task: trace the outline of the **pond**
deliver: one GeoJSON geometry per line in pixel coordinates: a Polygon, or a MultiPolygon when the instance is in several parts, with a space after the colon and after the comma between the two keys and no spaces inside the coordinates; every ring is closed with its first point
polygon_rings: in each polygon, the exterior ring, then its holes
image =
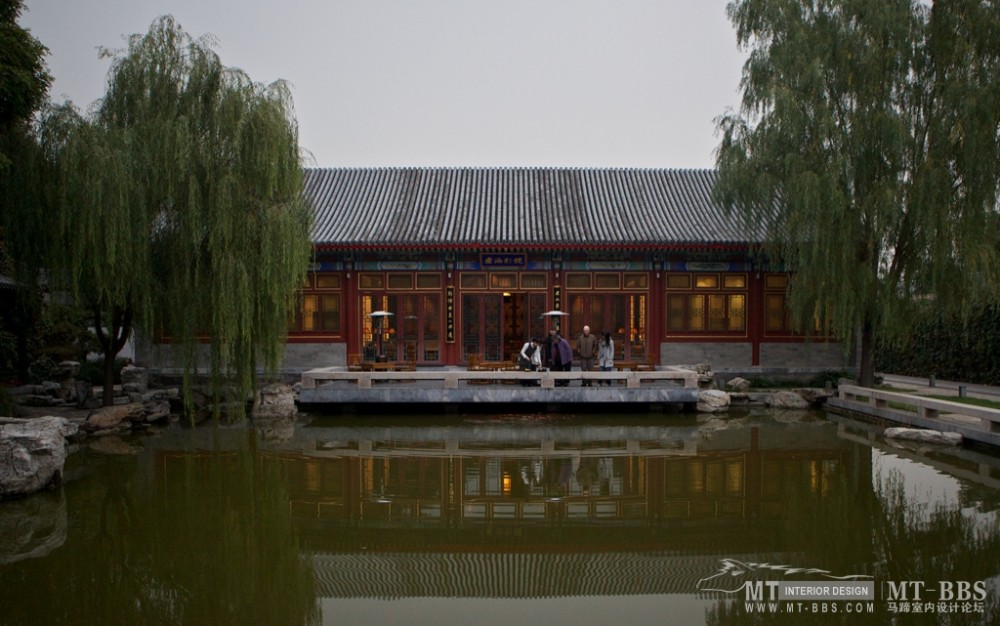
{"type": "Polygon", "coordinates": [[[716,417],[693,414],[358,416],[304,416],[293,426],[172,427],[131,440],[97,440],[71,454],[61,489],[0,504],[0,624],[549,624],[939,624],[996,624],[1000,615],[1000,456],[986,449],[900,447],[883,441],[880,427],[829,413],[758,410],[716,417]]]}

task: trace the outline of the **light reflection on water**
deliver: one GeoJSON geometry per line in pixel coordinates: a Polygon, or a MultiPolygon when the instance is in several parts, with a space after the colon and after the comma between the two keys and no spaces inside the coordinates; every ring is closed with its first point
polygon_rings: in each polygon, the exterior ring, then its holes
{"type": "MultiPolygon", "coordinates": [[[[899,448],[883,443],[877,427],[820,413],[763,411],[723,416],[614,416],[480,415],[441,418],[305,417],[296,427],[172,429],[132,442],[135,454],[111,455],[84,449],[71,456],[62,490],[0,505],[0,624],[184,623],[327,624],[407,623],[534,624],[646,623],[721,624],[762,623],[741,609],[745,581],[796,578],[789,568],[864,576],[876,581],[989,580],[990,597],[973,611],[932,617],[951,623],[988,623],[995,617],[1000,548],[995,519],[1000,506],[1000,458],[982,450],[899,448]],[[700,581],[720,573],[723,561],[769,565],[711,580],[733,593],[699,591],[700,581]]],[[[816,623],[937,623],[928,615],[890,615],[880,589],[871,614],[767,615],[763,622],[816,623]]]]}

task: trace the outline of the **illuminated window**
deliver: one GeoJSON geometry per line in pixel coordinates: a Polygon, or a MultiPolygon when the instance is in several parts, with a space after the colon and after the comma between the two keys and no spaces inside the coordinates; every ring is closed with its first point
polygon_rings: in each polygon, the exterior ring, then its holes
{"type": "Polygon", "coordinates": [[[667,330],[674,333],[695,332],[742,332],[746,330],[746,294],[667,294],[667,330]]]}
{"type": "Polygon", "coordinates": [[[764,277],[765,291],[764,299],[765,333],[777,333],[786,334],[792,332],[791,319],[787,304],[787,298],[788,274],[769,274],[764,277]]]}
{"type": "Polygon", "coordinates": [[[695,331],[700,331],[705,329],[706,324],[705,320],[706,314],[705,299],[705,295],[693,295],[689,297],[690,299],[690,307],[688,319],[688,330],[695,331]]]}
{"type": "Polygon", "coordinates": [[[647,289],[649,284],[647,274],[625,274],[625,278],[624,280],[626,289],[647,289]]]}
{"type": "Polygon", "coordinates": [[[778,332],[788,330],[788,313],[784,294],[768,294],[765,296],[766,310],[766,316],[765,325],[766,331],[773,332],[778,332]]]}
{"type": "Polygon", "coordinates": [[[723,275],[723,288],[728,289],[745,289],[747,286],[747,280],[745,275],[733,274],[735,275],[723,275]]]}
{"type": "Polygon", "coordinates": [[[517,275],[512,273],[495,273],[490,275],[490,287],[493,289],[500,289],[511,290],[517,288],[517,275]]]}
{"type": "Polygon", "coordinates": [[[716,289],[719,285],[719,277],[716,275],[697,275],[695,278],[695,287],[698,289],[716,289]]]}
{"type": "Polygon", "coordinates": [[[312,332],[335,333],[340,333],[341,305],[341,299],[340,294],[320,293],[301,293],[298,298],[298,306],[289,326],[289,332],[312,332]]]}
{"type": "Polygon", "coordinates": [[[746,327],[746,297],[743,295],[726,295],[728,303],[728,331],[743,331],[746,327]]]}

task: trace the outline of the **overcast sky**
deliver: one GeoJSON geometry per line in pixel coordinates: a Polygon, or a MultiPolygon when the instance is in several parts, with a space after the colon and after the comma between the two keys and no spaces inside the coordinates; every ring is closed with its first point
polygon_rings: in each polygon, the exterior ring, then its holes
{"type": "Polygon", "coordinates": [[[190,35],[212,35],[224,65],[243,68],[255,82],[289,81],[295,103],[301,142],[311,166],[524,166],[713,168],[716,117],[737,105],[740,71],[744,59],[725,14],[726,0],[28,0],[21,21],[50,51],[47,63],[55,79],[50,98],[59,101],[69,99],[83,109],[103,95],[109,60],[98,58],[98,47],[122,49],[126,35],[146,32],[156,16],[172,14],[190,35]]]}

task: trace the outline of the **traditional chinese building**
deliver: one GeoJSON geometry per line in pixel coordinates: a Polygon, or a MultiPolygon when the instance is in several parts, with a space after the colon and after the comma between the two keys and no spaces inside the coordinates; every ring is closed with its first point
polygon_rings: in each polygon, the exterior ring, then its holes
{"type": "Polygon", "coordinates": [[[712,198],[713,170],[501,168],[378,168],[374,169],[307,169],[305,191],[317,214],[313,238],[316,256],[290,327],[287,366],[293,370],[383,358],[426,366],[462,365],[473,355],[484,360],[509,360],[527,338],[544,334],[549,326],[561,327],[563,334],[573,340],[586,323],[596,333],[611,332],[620,358],[657,364],[709,363],[717,370],[734,371],[773,368],[837,369],[850,365],[840,344],[803,337],[791,329],[785,305],[788,273],[756,262],[747,254],[753,242],[712,198]],[[564,311],[565,317],[542,316],[549,311],[564,311]]]}
{"type": "Polygon", "coordinates": [[[848,365],[841,344],[807,339],[790,328],[785,302],[788,273],[753,261],[748,253],[753,242],[713,198],[714,170],[502,168],[307,169],[305,189],[317,215],[313,235],[316,255],[290,329],[287,364],[291,369],[335,365],[379,358],[428,366],[462,365],[473,355],[484,360],[510,360],[527,338],[543,335],[550,326],[558,327],[571,340],[588,324],[595,333],[611,332],[621,359],[658,364],[710,363],[717,371],[768,368],[838,369],[848,365]],[[543,316],[550,311],[562,311],[566,316],[543,316]]]}

